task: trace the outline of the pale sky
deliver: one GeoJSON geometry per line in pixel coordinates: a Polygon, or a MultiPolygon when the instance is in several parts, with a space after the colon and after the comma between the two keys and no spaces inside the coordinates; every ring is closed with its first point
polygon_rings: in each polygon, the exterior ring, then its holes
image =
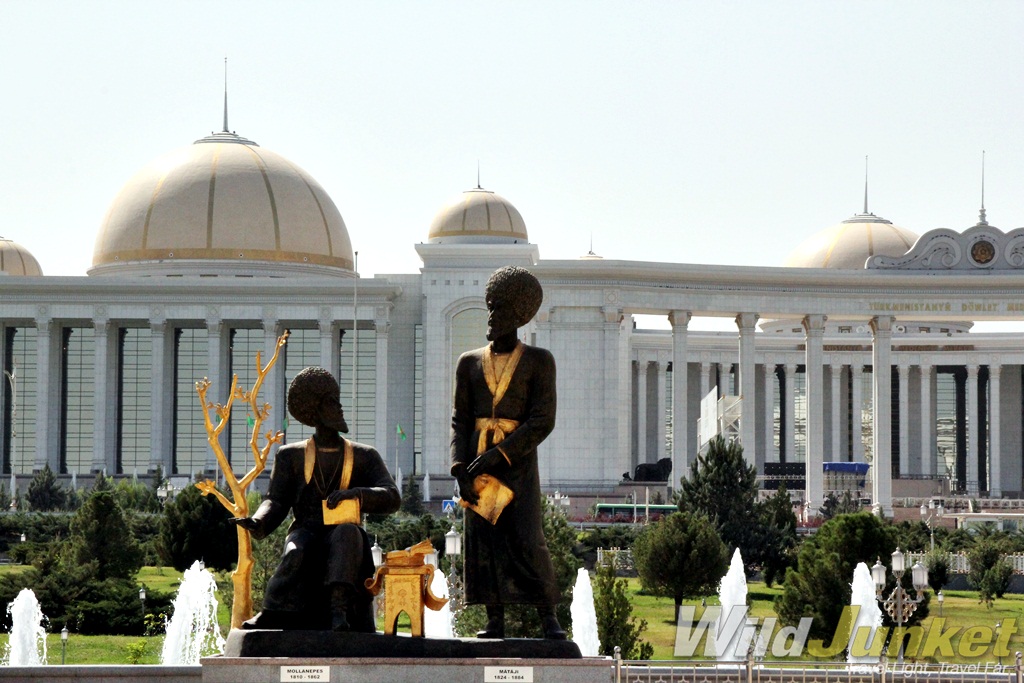
{"type": "Polygon", "coordinates": [[[230,128],[303,167],[327,189],[345,220],[364,275],[416,272],[421,265],[412,244],[425,240],[431,218],[447,199],[475,185],[479,161],[482,185],[515,203],[544,259],[577,258],[590,248],[607,259],[778,266],[801,240],[862,210],[865,154],[870,157],[870,210],[918,233],[940,226],[962,230],[976,223],[981,199],[981,151],[987,150],[985,202],[990,223],[1007,231],[1024,225],[1024,2],[785,2],[362,2],[55,2],[3,0],[0,9],[0,234],[29,248],[48,275],[82,275],[90,265],[95,235],[109,203],[124,183],[150,160],[221,128],[224,56],[229,58],[230,128]]]}

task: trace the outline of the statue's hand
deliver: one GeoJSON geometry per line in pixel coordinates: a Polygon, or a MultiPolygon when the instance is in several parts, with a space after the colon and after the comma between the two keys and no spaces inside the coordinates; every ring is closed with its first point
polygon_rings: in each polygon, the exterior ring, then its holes
{"type": "Polygon", "coordinates": [[[460,498],[468,504],[472,505],[478,503],[479,497],[474,488],[474,477],[469,474],[467,469],[464,465],[460,465],[454,474],[458,483],[460,498]]]}
{"type": "Polygon", "coordinates": [[[345,500],[356,499],[361,501],[361,495],[359,489],[347,489],[334,491],[327,497],[327,504],[328,508],[333,509],[337,507],[339,503],[345,500]]]}
{"type": "Polygon", "coordinates": [[[501,465],[506,464],[506,460],[500,451],[496,448],[491,448],[478,456],[467,468],[467,473],[473,478],[486,473],[494,473],[501,465]]]}
{"type": "Polygon", "coordinates": [[[228,519],[230,522],[251,532],[255,531],[259,528],[259,523],[251,517],[236,517],[228,519]]]}

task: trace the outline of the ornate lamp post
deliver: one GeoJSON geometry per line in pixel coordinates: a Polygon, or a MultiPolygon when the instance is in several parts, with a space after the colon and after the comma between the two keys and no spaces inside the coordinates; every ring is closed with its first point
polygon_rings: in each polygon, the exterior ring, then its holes
{"type": "MultiPolygon", "coordinates": [[[[905,556],[898,548],[892,554],[892,570],[896,580],[896,586],[888,597],[883,599],[882,593],[886,583],[886,568],[877,559],[875,565],[871,569],[872,578],[876,588],[876,597],[881,603],[886,612],[896,623],[898,628],[902,628],[913,614],[924,597],[924,592],[928,585],[928,578],[927,569],[918,561],[911,569],[913,586],[916,592],[916,598],[911,598],[909,593],[902,587],[902,578],[905,572],[905,556]]],[[[898,664],[903,665],[903,645],[901,640],[898,657],[898,664]]]]}
{"type": "Polygon", "coordinates": [[[462,584],[460,575],[456,568],[456,558],[460,557],[462,552],[462,536],[453,526],[445,535],[445,554],[449,559],[449,573],[448,580],[450,604],[452,612],[456,613],[461,609],[462,591],[462,584]]]}
{"type": "MultiPolygon", "coordinates": [[[[384,618],[384,589],[382,588],[378,595],[374,596],[373,601],[373,611],[376,621],[384,618]]],[[[379,545],[375,536],[374,545],[370,548],[373,564],[376,569],[383,565],[384,561],[383,549],[379,545]]]]}
{"type": "Polygon", "coordinates": [[[940,614],[939,615],[941,618],[943,611],[943,607],[944,597],[943,593],[940,589],[936,596],[939,607],[940,614]]]}
{"type": "Polygon", "coordinates": [[[934,528],[933,521],[943,518],[945,513],[944,506],[940,503],[936,506],[935,500],[929,500],[928,505],[922,504],[920,507],[920,515],[923,523],[925,523],[930,533],[930,551],[934,553],[934,528]]]}
{"type": "Polygon", "coordinates": [[[66,649],[69,636],[69,632],[66,623],[60,633],[61,638],[62,650],[61,664],[65,666],[66,660],[66,649]]]}
{"type": "Polygon", "coordinates": [[[142,609],[142,614],[144,627],[145,629],[145,611],[146,591],[144,587],[141,587],[139,591],[139,598],[141,603],[142,609]]]}

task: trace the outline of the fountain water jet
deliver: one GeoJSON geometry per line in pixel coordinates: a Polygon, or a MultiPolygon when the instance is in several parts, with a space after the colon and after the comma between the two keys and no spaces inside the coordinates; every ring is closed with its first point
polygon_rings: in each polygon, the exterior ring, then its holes
{"type": "MultiPolygon", "coordinates": [[[[425,638],[440,638],[447,639],[453,637],[453,616],[449,601],[439,610],[425,609],[423,626],[425,638]]],[[[434,572],[430,587],[431,592],[436,596],[443,599],[449,597],[447,578],[440,570],[434,572]]]]}
{"type": "Polygon", "coordinates": [[[729,568],[720,583],[718,592],[721,609],[717,625],[715,643],[717,661],[736,662],[743,660],[745,649],[740,647],[745,619],[739,622],[736,628],[732,628],[734,621],[727,624],[731,614],[733,621],[740,616],[739,610],[733,615],[733,609],[744,610],[747,602],[747,588],[742,557],[738,547],[732,557],[729,568]],[[731,629],[729,640],[724,642],[720,640],[727,635],[731,629]]]}
{"type": "Polygon", "coordinates": [[[173,604],[173,614],[166,628],[166,634],[161,656],[161,663],[167,665],[198,665],[201,656],[223,653],[225,643],[217,621],[216,583],[212,574],[206,570],[201,561],[196,561],[184,574],[173,604]]]}
{"type": "Polygon", "coordinates": [[[882,624],[882,616],[881,609],[876,598],[876,589],[867,564],[862,562],[856,565],[853,577],[851,597],[851,605],[860,607],[858,615],[853,625],[848,646],[848,662],[852,664],[877,664],[880,659],[876,656],[853,656],[852,651],[855,640],[862,649],[869,649],[874,640],[877,630],[882,624]],[[868,638],[857,638],[858,629],[869,628],[868,638]]]}
{"type": "Polygon", "coordinates": [[[570,610],[572,624],[573,640],[579,647],[583,657],[598,656],[600,647],[598,635],[596,615],[592,585],[589,574],[585,568],[580,568],[575,582],[570,610]]]}
{"type": "Polygon", "coordinates": [[[37,599],[32,590],[25,587],[8,606],[7,610],[12,622],[12,626],[8,644],[5,649],[2,663],[7,666],[37,666],[46,664],[46,630],[42,624],[45,619],[37,599]]]}

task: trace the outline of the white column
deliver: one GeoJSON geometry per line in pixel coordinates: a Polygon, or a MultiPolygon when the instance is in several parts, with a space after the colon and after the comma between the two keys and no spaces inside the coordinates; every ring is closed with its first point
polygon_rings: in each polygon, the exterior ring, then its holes
{"type": "MultiPolygon", "coordinates": [[[[375,445],[379,452],[383,454],[388,452],[389,440],[397,444],[394,426],[389,424],[388,415],[389,400],[388,363],[388,353],[390,324],[387,307],[378,307],[375,319],[375,384],[376,388],[375,407],[375,445]]],[[[414,474],[410,462],[402,471],[414,474]]],[[[390,450],[394,455],[394,448],[390,450]]]]}
{"type": "Polygon", "coordinates": [[[796,364],[789,363],[785,365],[784,399],[786,408],[783,439],[780,443],[785,443],[786,462],[795,462],[795,390],[796,364]]]}
{"type": "Polygon", "coordinates": [[[710,380],[711,371],[713,366],[710,362],[701,362],[701,375],[700,392],[702,401],[709,392],[711,387],[710,380]]]}
{"type": "Polygon", "coordinates": [[[841,377],[843,368],[842,364],[833,363],[830,367],[831,393],[830,421],[831,425],[831,432],[829,453],[831,461],[845,461],[841,445],[841,377]]]}
{"type": "Polygon", "coordinates": [[[108,472],[113,471],[114,457],[116,450],[116,427],[110,419],[116,413],[113,409],[116,404],[111,400],[113,396],[111,377],[111,324],[107,318],[93,319],[94,341],[94,421],[92,464],[89,469],[93,472],[103,471],[104,467],[109,467],[108,472]]]}
{"type": "Polygon", "coordinates": [[[805,316],[803,321],[806,337],[806,426],[807,444],[806,449],[805,502],[809,502],[812,509],[817,509],[824,500],[822,467],[824,450],[824,398],[823,339],[826,316],[818,314],[805,316]]]}
{"type": "Polygon", "coordinates": [[[687,345],[688,325],[691,315],[689,311],[672,311],[669,316],[673,334],[673,377],[672,410],[673,444],[672,453],[673,471],[668,480],[673,489],[688,471],[689,424],[688,419],[688,378],[687,345]]]}
{"type": "Polygon", "coordinates": [[[735,319],[739,332],[739,373],[738,392],[742,398],[739,432],[746,462],[751,465],[756,463],[756,420],[755,413],[756,407],[755,346],[755,326],[758,316],[754,313],[740,313],[735,319]]]}
{"type": "MultiPolygon", "coordinates": [[[[222,403],[226,400],[230,384],[225,385],[225,375],[227,346],[225,342],[225,328],[220,319],[207,319],[208,345],[208,373],[207,378],[211,383],[210,392],[207,397],[207,401],[211,403],[222,403]]],[[[211,473],[219,471],[219,465],[211,448],[207,451],[207,463],[205,470],[211,473]]],[[[219,439],[223,448],[226,437],[222,434],[219,439]]]]}
{"type": "Polygon", "coordinates": [[[900,455],[899,470],[900,474],[911,474],[910,460],[909,415],[909,366],[901,363],[897,365],[899,385],[899,435],[900,455]]]}
{"type": "Polygon", "coordinates": [[[879,316],[871,320],[873,335],[872,373],[873,383],[873,473],[873,505],[876,515],[892,517],[891,492],[892,488],[891,465],[891,393],[892,318],[888,316],[879,316]]]}
{"type": "Polygon", "coordinates": [[[62,329],[49,318],[36,319],[37,341],[36,355],[37,367],[36,415],[36,449],[33,470],[42,470],[48,462],[54,472],[59,472],[59,447],[58,440],[60,413],[59,407],[60,357],[59,335],[62,329]]]}
{"type": "Polygon", "coordinates": [[[932,436],[931,397],[931,386],[933,374],[933,366],[923,363],[920,367],[920,436],[921,458],[921,474],[930,475],[936,471],[935,464],[935,442],[932,436]]]}
{"type": "MultiPolygon", "coordinates": [[[[5,372],[9,370],[6,355],[6,332],[7,328],[0,319],[0,453],[2,453],[6,443],[10,437],[9,433],[17,431],[15,426],[6,424],[4,416],[7,414],[5,409],[7,392],[12,388],[5,372]]],[[[8,450],[12,454],[11,461],[11,472],[15,471],[13,456],[16,455],[16,450],[8,450]]]]}
{"type": "Polygon", "coordinates": [[[639,354],[637,364],[637,414],[636,430],[637,440],[637,453],[636,460],[637,464],[648,462],[647,455],[647,377],[648,363],[643,354],[639,354]]]}
{"type": "Polygon", "coordinates": [[[851,410],[852,420],[851,431],[852,453],[851,458],[853,462],[865,463],[865,459],[863,435],[863,363],[858,359],[854,358],[850,367],[851,397],[851,410]]]}
{"type": "Polygon", "coordinates": [[[997,498],[1002,497],[1001,476],[1000,429],[1000,383],[1001,365],[989,365],[989,462],[990,497],[997,498]]]}
{"type": "Polygon", "coordinates": [[[171,436],[168,427],[169,407],[174,404],[170,401],[171,392],[167,389],[173,387],[172,374],[169,370],[167,349],[168,324],[164,319],[150,320],[151,338],[151,371],[152,375],[151,394],[151,418],[150,461],[147,469],[152,472],[160,465],[164,472],[172,472],[171,436]]]}
{"type": "Polygon", "coordinates": [[[762,369],[764,380],[764,432],[763,436],[765,445],[765,462],[776,462],[774,448],[774,410],[775,388],[775,365],[773,361],[766,358],[762,369]]]}
{"type": "Polygon", "coordinates": [[[652,461],[658,461],[665,457],[666,425],[666,386],[667,364],[656,360],[655,364],[656,380],[656,389],[657,393],[656,400],[655,430],[656,438],[655,448],[652,454],[652,461]]]}
{"type": "MultiPolygon", "coordinates": [[[[262,426],[263,431],[276,431],[282,428],[284,415],[287,409],[285,400],[284,377],[285,364],[283,359],[279,358],[279,362],[265,379],[260,398],[259,404],[269,403],[272,408],[267,420],[262,426]]],[[[283,332],[283,327],[277,319],[271,318],[263,319],[264,343],[260,361],[264,367],[271,360],[276,349],[277,339],[283,332]]]]}
{"type": "Polygon", "coordinates": [[[978,475],[979,435],[979,365],[967,365],[967,426],[966,485],[969,495],[976,495],[980,490],[980,484],[978,475]]]}
{"type": "Polygon", "coordinates": [[[604,418],[602,425],[607,443],[615,444],[616,460],[605,464],[605,477],[618,477],[624,472],[631,471],[631,421],[630,416],[631,404],[631,374],[632,364],[628,348],[628,333],[624,328],[625,319],[621,309],[615,306],[609,306],[602,309],[604,316],[604,373],[605,391],[604,418]]]}

